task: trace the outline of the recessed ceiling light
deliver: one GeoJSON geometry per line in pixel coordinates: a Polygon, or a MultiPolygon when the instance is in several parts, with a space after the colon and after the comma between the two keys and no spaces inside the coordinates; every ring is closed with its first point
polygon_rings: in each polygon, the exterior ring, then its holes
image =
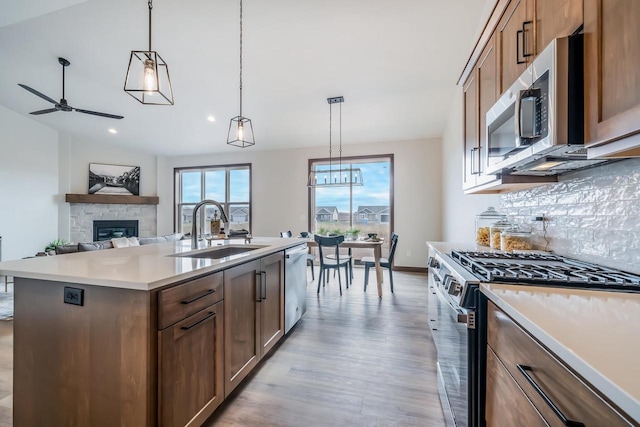
{"type": "Polygon", "coordinates": [[[108,129],[108,132],[112,134],[116,134],[119,132],[115,129],[113,128],[109,128],[111,129],[108,129]]]}
{"type": "Polygon", "coordinates": [[[215,122],[215,117],[211,115],[207,117],[207,120],[210,122],[215,122]]]}

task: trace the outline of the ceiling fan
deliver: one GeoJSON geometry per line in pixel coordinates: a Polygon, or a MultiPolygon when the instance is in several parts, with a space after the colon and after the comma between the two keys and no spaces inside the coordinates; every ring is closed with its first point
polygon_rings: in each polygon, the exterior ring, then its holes
{"type": "Polygon", "coordinates": [[[59,102],[58,102],[36,90],[24,84],[18,84],[18,85],[37,96],[54,104],[54,108],[53,108],[31,112],[32,115],[38,115],[50,113],[58,111],[68,112],[75,111],[82,113],[115,119],[122,119],[123,116],[87,110],[75,108],[70,106],[65,98],[65,67],[69,66],[70,62],[63,58],[58,58],[59,63],[63,66],[62,81],[62,97],[59,102]]]}

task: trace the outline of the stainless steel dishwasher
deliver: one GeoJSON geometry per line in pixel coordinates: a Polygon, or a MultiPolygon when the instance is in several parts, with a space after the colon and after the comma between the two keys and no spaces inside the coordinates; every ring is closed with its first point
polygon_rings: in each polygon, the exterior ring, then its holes
{"type": "Polygon", "coordinates": [[[285,251],[285,334],[288,333],[306,311],[306,300],[307,272],[306,270],[308,249],[306,244],[293,247],[285,251]]]}

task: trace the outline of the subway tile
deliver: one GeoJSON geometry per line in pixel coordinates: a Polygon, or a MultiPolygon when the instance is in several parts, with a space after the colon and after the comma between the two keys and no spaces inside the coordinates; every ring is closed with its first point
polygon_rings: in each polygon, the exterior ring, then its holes
{"type": "Polygon", "coordinates": [[[570,215],[594,215],[597,213],[596,204],[594,203],[586,203],[584,204],[568,205],[568,209],[567,214],[570,215]]]}
{"type": "Polygon", "coordinates": [[[596,203],[595,208],[597,213],[603,215],[628,215],[629,209],[627,204],[622,202],[605,202],[603,203],[596,203]]]}
{"type": "Polygon", "coordinates": [[[580,241],[580,254],[584,255],[588,255],[606,257],[610,255],[610,248],[608,244],[604,243],[596,243],[588,241],[580,241]]]}

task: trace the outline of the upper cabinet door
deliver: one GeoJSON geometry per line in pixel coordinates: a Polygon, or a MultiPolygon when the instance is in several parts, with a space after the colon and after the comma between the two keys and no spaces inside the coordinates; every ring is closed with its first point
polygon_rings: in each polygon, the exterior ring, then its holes
{"type": "Polygon", "coordinates": [[[533,9],[531,4],[533,0],[513,0],[508,6],[497,27],[497,41],[499,53],[501,74],[499,92],[501,94],[515,82],[526,69],[529,63],[535,57],[535,47],[533,9]]]}
{"type": "Polygon", "coordinates": [[[474,69],[467,79],[463,87],[463,189],[468,189],[476,186],[476,178],[479,171],[479,142],[478,133],[479,129],[478,110],[478,96],[477,69],[474,69]]]}
{"type": "Polygon", "coordinates": [[[536,28],[536,54],[540,52],[556,38],[568,36],[574,33],[583,24],[583,0],[535,0],[536,28]]]}
{"type": "Polygon", "coordinates": [[[640,30],[638,20],[640,13],[640,0],[584,0],[585,34],[585,133],[590,156],[608,157],[631,155],[640,156],[640,97],[640,30]],[[602,145],[610,141],[616,141],[612,144],[602,145]]]}
{"type": "Polygon", "coordinates": [[[477,74],[479,93],[479,173],[478,180],[483,182],[495,179],[495,175],[482,175],[488,163],[487,139],[486,126],[486,114],[496,102],[499,96],[498,79],[498,67],[496,43],[495,33],[489,40],[478,60],[477,74]]]}

